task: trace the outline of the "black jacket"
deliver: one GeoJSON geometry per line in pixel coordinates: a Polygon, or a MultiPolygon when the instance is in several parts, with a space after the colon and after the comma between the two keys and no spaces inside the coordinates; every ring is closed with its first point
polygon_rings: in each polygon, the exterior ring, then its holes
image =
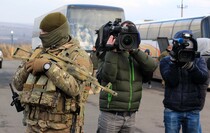
{"type": "Polygon", "coordinates": [[[162,76],[165,81],[165,93],[163,103],[166,108],[177,111],[187,111],[198,110],[202,110],[203,107],[205,102],[206,92],[209,83],[208,78],[208,71],[206,63],[204,58],[203,57],[197,58],[195,59],[193,68],[189,70],[187,70],[183,69],[170,61],[170,57],[168,56],[167,56],[160,61],[160,71],[162,76]]]}

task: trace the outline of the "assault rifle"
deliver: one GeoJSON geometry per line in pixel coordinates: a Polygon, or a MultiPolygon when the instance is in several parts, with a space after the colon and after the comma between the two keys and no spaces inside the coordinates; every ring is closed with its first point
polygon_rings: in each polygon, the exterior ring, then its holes
{"type": "Polygon", "coordinates": [[[18,100],[19,95],[15,92],[11,84],[11,82],[9,85],[12,92],[12,98],[13,100],[10,105],[12,106],[15,105],[17,112],[20,112],[24,110],[24,108],[21,104],[19,98],[18,100]]]}
{"type": "MultiPolygon", "coordinates": [[[[109,89],[111,85],[111,83],[108,83],[105,87],[100,85],[98,82],[98,80],[90,74],[82,69],[76,64],[72,61],[68,59],[62,58],[53,54],[48,52],[49,53],[43,54],[43,58],[45,54],[46,55],[50,55],[50,59],[51,58],[56,61],[62,61],[66,63],[67,65],[67,69],[69,73],[77,79],[81,81],[86,81],[92,84],[93,86],[92,85],[91,90],[92,88],[94,95],[98,89],[101,88],[101,90],[111,94],[111,95],[116,96],[117,96],[117,93],[114,91],[110,89],[109,89]]],[[[18,53],[19,50],[24,51],[28,53],[32,53],[30,52],[29,52],[20,48],[16,49],[16,50],[13,55],[14,58],[25,59],[29,60],[30,58],[30,56],[26,57],[19,56],[18,53]]]]}

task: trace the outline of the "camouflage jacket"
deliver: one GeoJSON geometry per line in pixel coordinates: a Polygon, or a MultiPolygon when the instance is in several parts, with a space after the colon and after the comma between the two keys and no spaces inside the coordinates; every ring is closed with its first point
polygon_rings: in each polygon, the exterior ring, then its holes
{"type": "Polygon", "coordinates": [[[79,45],[75,40],[71,40],[71,41],[63,45],[56,49],[51,50],[51,49],[43,51],[43,49],[41,48],[35,50],[34,53],[39,50],[40,52],[34,58],[47,58],[51,61],[52,65],[48,71],[39,75],[35,76],[31,74],[26,71],[24,63],[20,65],[14,76],[13,83],[17,90],[21,91],[20,96],[21,103],[26,107],[24,112],[27,124],[31,125],[35,125],[37,124],[41,127],[45,128],[62,129],[69,128],[73,125],[77,127],[81,127],[84,123],[84,104],[88,96],[89,89],[91,84],[84,81],[82,81],[71,75],[71,73],[68,69],[68,65],[72,62],[73,64],[87,72],[92,73],[93,67],[88,55],[85,51],[81,49],[79,45]]]}

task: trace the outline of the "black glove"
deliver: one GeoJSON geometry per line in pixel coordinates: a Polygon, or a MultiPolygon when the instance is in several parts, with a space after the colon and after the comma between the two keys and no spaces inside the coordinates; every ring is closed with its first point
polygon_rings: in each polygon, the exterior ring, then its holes
{"type": "Polygon", "coordinates": [[[176,60],[177,62],[178,57],[178,53],[181,49],[180,45],[179,47],[179,42],[176,40],[173,41],[173,46],[171,52],[170,50],[169,54],[171,57],[171,61],[175,62],[176,60]]]}
{"type": "Polygon", "coordinates": [[[169,54],[171,57],[171,61],[173,61],[173,62],[177,60],[178,58],[178,47],[174,46],[173,47],[172,49],[169,53],[169,54]]]}

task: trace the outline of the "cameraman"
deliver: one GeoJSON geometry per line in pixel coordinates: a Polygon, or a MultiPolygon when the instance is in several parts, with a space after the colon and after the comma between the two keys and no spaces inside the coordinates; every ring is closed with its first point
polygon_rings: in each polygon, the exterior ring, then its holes
{"type": "Polygon", "coordinates": [[[169,52],[170,56],[164,57],[160,62],[160,71],[162,76],[165,81],[165,93],[163,103],[165,108],[164,115],[165,133],[179,133],[179,130],[182,129],[182,133],[201,133],[200,120],[200,112],[203,108],[205,101],[206,94],[206,90],[208,86],[208,72],[206,63],[203,57],[196,57],[189,61],[185,62],[180,61],[182,57],[179,57],[182,50],[197,52],[197,40],[193,39],[191,31],[185,30],[176,33],[174,37],[172,50],[169,52]],[[185,42],[177,44],[176,40],[181,38],[185,42]]]}
{"type": "MultiPolygon", "coordinates": [[[[100,93],[100,114],[98,120],[98,128],[97,133],[135,133],[135,117],[136,111],[138,111],[142,94],[142,86],[143,82],[148,82],[152,78],[152,74],[154,70],[155,70],[157,66],[154,60],[149,56],[140,50],[139,49],[121,50],[114,48],[113,50],[107,51],[98,68],[99,71],[97,77],[101,77],[101,84],[106,85],[110,82],[113,84],[110,88],[118,93],[118,96],[114,97],[106,94],[102,91],[100,93]]],[[[107,41],[107,45],[115,46],[117,40],[112,34],[107,41]]],[[[126,21],[121,24],[121,26],[131,26],[133,30],[137,31],[136,27],[131,21],[126,21]]],[[[139,36],[138,47],[140,42],[140,37],[139,36]]]]}

